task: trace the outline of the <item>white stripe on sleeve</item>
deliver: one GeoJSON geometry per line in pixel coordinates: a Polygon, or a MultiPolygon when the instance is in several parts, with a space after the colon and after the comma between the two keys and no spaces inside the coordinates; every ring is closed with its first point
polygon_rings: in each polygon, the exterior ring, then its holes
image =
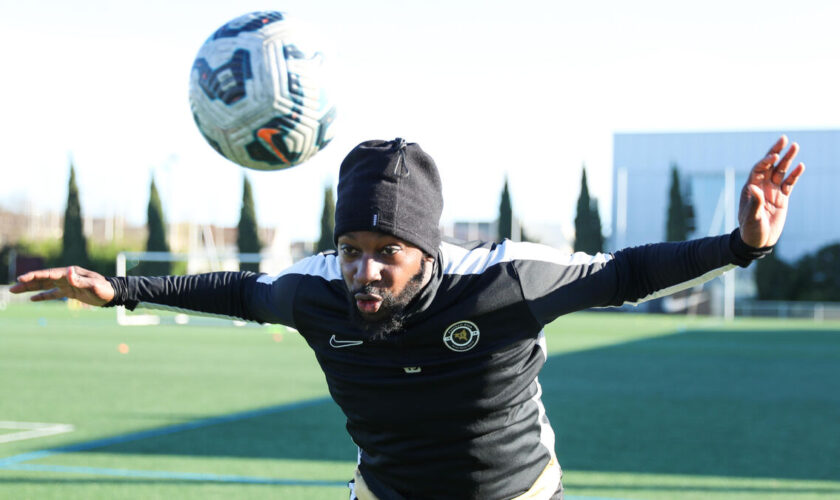
{"type": "Polygon", "coordinates": [[[264,275],[258,279],[258,283],[271,284],[283,276],[290,274],[297,274],[318,276],[328,281],[341,280],[342,278],[340,267],[337,256],[333,254],[326,255],[322,254],[318,254],[301,260],[290,267],[273,276],[264,275]]]}
{"type": "Polygon", "coordinates": [[[593,255],[577,252],[572,254],[541,244],[506,240],[492,249],[480,248],[470,250],[445,242],[441,244],[444,274],[480,274],[490,267],[496,264],[518,260],[529,260],[547,262],[565,266],[571,266],[604,263],[613,259],[612,255],[600,253],[593,255]]]}

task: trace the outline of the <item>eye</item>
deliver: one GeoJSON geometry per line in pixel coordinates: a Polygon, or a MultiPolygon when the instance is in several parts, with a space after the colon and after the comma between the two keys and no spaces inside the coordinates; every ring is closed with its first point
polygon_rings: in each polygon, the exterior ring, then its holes
{"type": "Polygon", "coordinates": [[[389,245],[387,246],[382,248],[380,252],[384,255],[388,256],[392,256],[400,252],[402,249],[400,246],[396,245],[389,245]]]}
{"type": "Polygon", "coordinates": [[[356,249],[356,248],[346,244],[342,244],[339,248],[341,255],[349,257],[352,257],[358,254],[358,249],[356,249]]]}

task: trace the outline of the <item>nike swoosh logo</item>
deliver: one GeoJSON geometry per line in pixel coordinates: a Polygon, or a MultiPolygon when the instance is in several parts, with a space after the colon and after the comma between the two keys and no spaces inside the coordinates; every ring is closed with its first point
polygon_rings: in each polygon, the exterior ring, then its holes
{"type": "Polygon", "coordinates": [[[332,335],[329,341],[330,346],[334,348],[342,348],[346,347],[357,346],[363,344],[363,341],[359,340],[338,340],[335,335],[332,335]]]}
{"type": "Polygon", "coordinates": [[[265,145],[269,147],[278,158],[284,163],[289,163],[288,159],[282,153],[273,142],[273,137],[276,135],[282,133],[276,129],[266,128],[262,128],[257,131],[256,135],[262,140],[265,145]]]}

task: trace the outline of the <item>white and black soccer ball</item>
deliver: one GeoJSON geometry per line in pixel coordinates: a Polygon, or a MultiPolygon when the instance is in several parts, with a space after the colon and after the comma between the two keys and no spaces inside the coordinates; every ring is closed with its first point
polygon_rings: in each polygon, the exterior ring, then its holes
{"type": "Polygon", "coordinates": [[[204,137],[213,148],[228,159],[244,167],[260,170],[279,170],[303,163],[332,140],[335,109],[326,88],[326,73],[322,54],[309,38],[311,34],[297,22],[281,12],[268,11],[249,13],[228,22],[211,35],[200,49],[193,64],[190,79],[190,104],[196,124],[204,137]]]}

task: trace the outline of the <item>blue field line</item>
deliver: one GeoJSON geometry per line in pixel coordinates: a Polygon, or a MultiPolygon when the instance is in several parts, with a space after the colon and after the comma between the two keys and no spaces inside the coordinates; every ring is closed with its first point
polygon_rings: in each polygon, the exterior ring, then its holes
{"type": "Polygon", "coordinates": [[[118,469],[112,468],[77,466],[26,464],[16,464],[4,467],[5,470],[12,470],[42,472],[53,472],[124,477],[150,479],[174,480],[231,483],[257,484],[291,486],[342,487],[347,487],[347,481],[304,480],[300,479],[268,478],[218,474],[147,470],[118,469]]]}
{"type": "MultiPolygon", "coordinates": [[[[0,459],[0,469],[36,472],[50,472],[152,479],[271,485],[284,486],[333,487],[347,487],[347,481],[303,480],[299,479],[269,478],[218,474],[108,468],[24,463],[56,455],[89,450],[194,429],[319,405],[331,401],[331,397],[323,397],[275,406],[220,416],[207,418],[170,426],[100,439],[49,449],[24,453],[0,459]]],[[[564,495],[565,500],[623,500],[614,498],[564,495]]]]}
{"type": "Polygon", "coordinates": [[[564,500],[625,500],[625,499],[605,497],[578,496],[573,496],[564,494],[564,500]]]}
{"type": "MultiPolygon", "coordinates": [[[[42,472],[53,472],[98,475],[151,479],[196,481],[229,483],[286,486],[322,487],[347,487],[347,481],[304,480],[300,479],[269,478],[201,473],[192,473],[165,471],[121,469],[94,467],[28,464],[18,464],[6,467],[3,469],[42,472]]],[[[623,500],[615,498],[564,495],[565,500],[623,500]]]]}
{"type": "Polygon", "coordinates": [[[625,499],[605,497],[578,496],[573,496],[564,494],[564,500],[625,500],[625,499]]]}
{"type": "Polygon", "coordinates": [[[319,405],[332,400],[328,397],[313,399],[264,408],[197,420],[179,424],[100,439],[49,449],[29,452],[0,459],[0,469],[59,454],[84,451],[144,439],[225,423],[288,411],[319,405]]]}

